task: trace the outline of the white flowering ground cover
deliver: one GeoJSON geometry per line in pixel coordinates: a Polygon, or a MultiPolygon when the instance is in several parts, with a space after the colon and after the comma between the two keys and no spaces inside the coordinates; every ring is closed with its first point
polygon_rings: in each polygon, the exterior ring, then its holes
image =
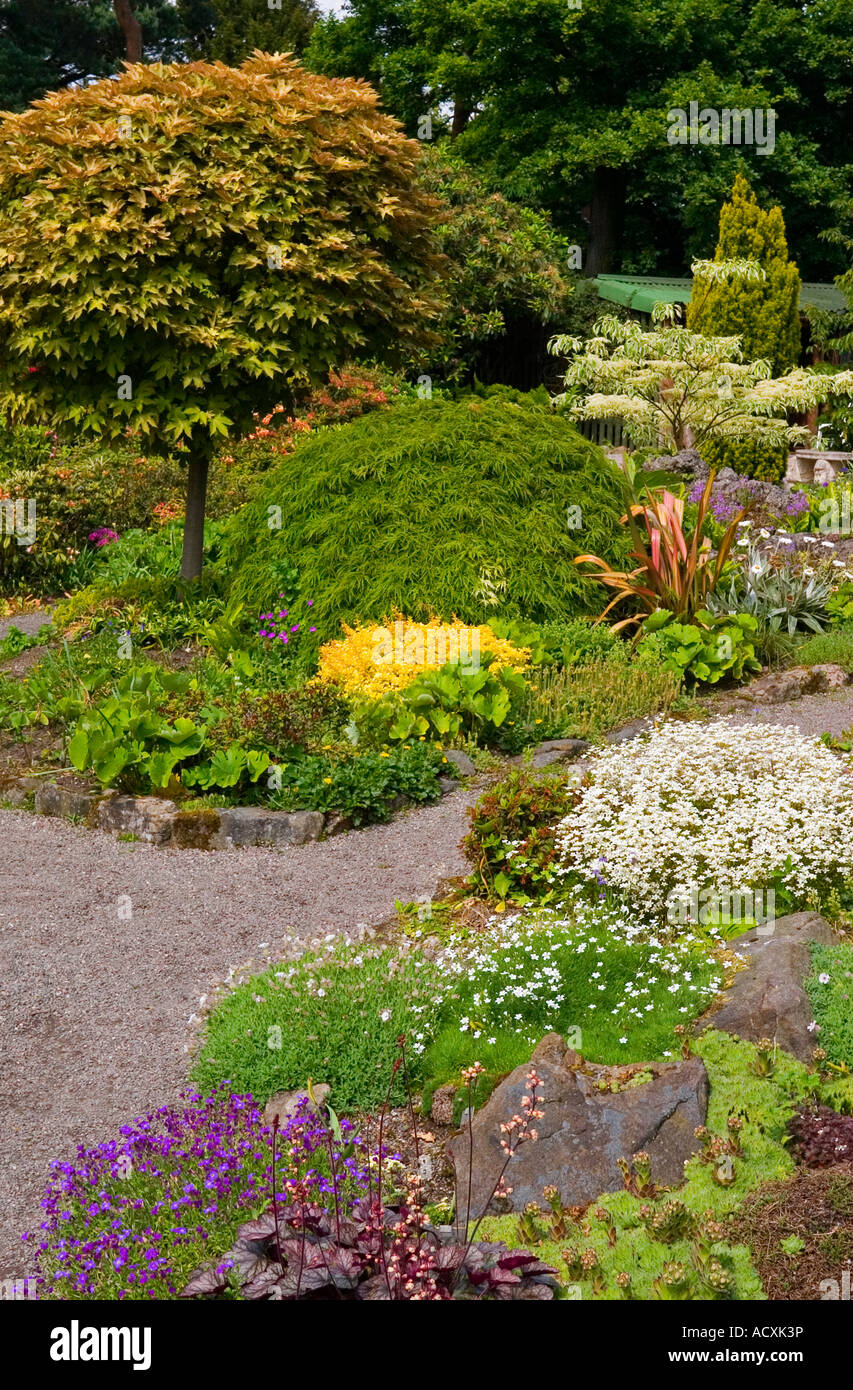
{"type": "Polygon", "coordinates": [[[634,1062],[677,1056],[674,1026],[688,1023],[703,1011],[723,983],[726,956],[720,947],[689,931],[676,941],[638,929],[632,915],[605,907],[576,908],[577,915],[550,909],[494,921],[479,938],[451,941],[436,961],[441,975],[448,983],[438,1022],[436,1041],[425,1050],[424,1071],[430,1085],[457,1078],[461,1067],[479,1059],[491,1074],[504,1072],[525,1061],[546,1032],[556,1031],[589,1060],[634,1062]]]}
{"type": "Polygon", "coordinates": [[[663,923],[673,898],[688,901],[695,891],[712,890],[721,895],[773,885],[799,907],[841,885],[853,872],[853,774],[849,763],[816,740],[789,728],[760,724],[740,726],[725,718],[703,724],[668,721],[641,739],[600,750],[591,768],[592,780],[577,805],[560,824],[557,840],[563,859],[563,878],[615,891],[640,914],[663,923]]]}

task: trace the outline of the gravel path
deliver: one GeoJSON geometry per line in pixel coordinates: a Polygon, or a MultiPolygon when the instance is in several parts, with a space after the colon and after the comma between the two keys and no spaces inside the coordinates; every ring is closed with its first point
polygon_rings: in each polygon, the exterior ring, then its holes
{"type": "Polygon", "coordinates": [[[326,930],[347,933],[362,923],[375,926],[393,914],[395,898],[408,902],[433,893],[440,878],[465,871],[458,845],[467,825],[465,811],[477,794],[474,788],[453,792],[437,804],[351,834],[285,851],[250,849],[212,852],[158,849],[23,812],[0,810],[0,842],[3,848],[3,898],[0,914],[0,1276],[23,1276],[20,1232],[39,1226],[39,1202],[51,1157],[73,1158],[78,1143],[91,1144],[113,1136],[119,1124],[173,1099],[186,1079],[188,1021],[214,980],[253,957],[261,968],[266,957],[326,930]]]}
{"type": "Polygon", "coordinates": [[[794,724],[803,734],[817,736],[825,732],[837,735],[853,727],[853,686],[834,692],[803,697],[792,702],[763,706],[747,705],[734,711],[731,717],[737,722],[743,724],[759,722],[786,727],[794,724]]]}
{"type": "Polygon", "coordinates": [[[42,610],[23,614],[0,620],[0,640],[6,637],[11,627],[15,627],[20,631],[28,635],[34,635],[44,626],[48,625],[51,621],[51,612],[42,610]]]}

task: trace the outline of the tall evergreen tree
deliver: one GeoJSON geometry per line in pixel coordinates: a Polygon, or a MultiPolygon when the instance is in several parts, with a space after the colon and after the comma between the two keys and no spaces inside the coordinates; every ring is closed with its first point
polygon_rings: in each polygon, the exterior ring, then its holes
{"type": "Polygon", "coordinates": [[[782,208],[761,209],[746,179],[740,173],[735,180],[731,201],[722,205],[719,236],[714,259],[718,262],[744,258],[758,262],[764,272],[764,280],[734,278],[709,284],[701,275],[696,276],[686,322],[692,330],[709,336],[741,335],[745,359],[770,358],[775,376],[794,367],[800,355],[801,339],[799,310],[800,276],[796,265],[789,258],[782,208]]]}
{"type": "Polygon", "coordinates": [[[233,66],[238,65],[256,49],[266,52],[290,52],[301,54],[307,45],[313,26],[321,14],[313,0],[274,0],[272,5],[266,0],[178,0],[178,11],[187,39],[189,57],[212,61],[219,60],[233,66]]]}

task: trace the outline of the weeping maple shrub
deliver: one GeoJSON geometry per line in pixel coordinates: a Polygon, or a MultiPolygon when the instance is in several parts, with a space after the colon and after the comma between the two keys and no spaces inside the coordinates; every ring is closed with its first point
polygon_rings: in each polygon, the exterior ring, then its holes
{"type": "Polygon", "coordinates": [[[377,109],[377,96],[367,84],[310,74],[289,56],[255,53],[237,69],[218,64],[129,65],[119,77],[53,93],[3,122],[0,138],[0,408],[14,424],[50,425],[67,437],[85,433],[109,440],[131,434],[150,450],[178,450],[187,463],[187,497],[182,574],[188,579],[200,574],[208,466],[217,438],[250,430],[254,413],[279,400],[292,405],[293,390],[325,379],[330,368],[358,354],[377,357],[406,353],[435,341],[429,325],[441,310],[444,264],[431,233],[440,205],[416,185],[418,144],[405,138],[398,123],[377,109]]]}

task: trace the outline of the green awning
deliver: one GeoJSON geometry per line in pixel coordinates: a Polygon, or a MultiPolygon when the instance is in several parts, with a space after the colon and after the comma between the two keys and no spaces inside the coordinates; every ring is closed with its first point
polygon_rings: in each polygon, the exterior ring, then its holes
{"type": "MultiPolygon", "coordinates": [[[[687,304],[691,298],[692,279],[688,277],[633,277],[617,275],[599,275],[594,282],[601,298],[620,304],[635,311],[650,314],[656,303],[674,303],[687,304]]],[[[802,311],[809,304],[826,311],[842,312],[847,308],[844,294],[833,284],[803,282],[798,305],[802,311]]]]}

